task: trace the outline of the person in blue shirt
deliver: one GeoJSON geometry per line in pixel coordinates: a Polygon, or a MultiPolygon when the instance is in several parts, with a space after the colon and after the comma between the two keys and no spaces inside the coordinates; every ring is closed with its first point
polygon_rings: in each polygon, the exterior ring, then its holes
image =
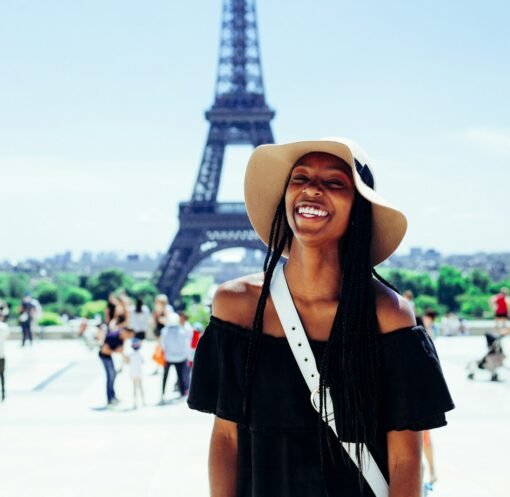
{"type": "Polygon", "coordinates": [[[191,356],[191,342],[193,334],[193,329],[188,321],[185,312],[181,310],[170,318],[169,322],[162,330],[160,339],[160,343],[165,355],[165,362],[162,386],[162,394],[161,403],[164,403],[166,384],[170,367],[174,366],[177,373],[178,387],[181,398],[188,394],[190,378],[190,370],[188,365],[188,361],[191,356]]]}

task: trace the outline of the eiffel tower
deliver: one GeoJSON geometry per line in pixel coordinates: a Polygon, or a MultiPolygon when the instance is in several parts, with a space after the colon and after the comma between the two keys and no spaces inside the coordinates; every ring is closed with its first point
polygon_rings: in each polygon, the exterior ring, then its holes
{"type": "Polygon", "coordinates": [[[190,201],[179,204],[179,230],[166,255],[162,258],[158,271],[158,287],[172,302],[176,299],[190,272],[200,261],[214,252],[229,248],[240,247],[266,250],[252,229],[247,216],[244,203],[219,203],[217,197],[226,145],[250,144],[255,147],[265,143],[274,143],[270,122],[274,116],[274,112],[267,104],[265,99],[257,30],[255,0],[223,0],[220,50],[214,104],[205,114],[210,126],[201,163],[190,201]]]}

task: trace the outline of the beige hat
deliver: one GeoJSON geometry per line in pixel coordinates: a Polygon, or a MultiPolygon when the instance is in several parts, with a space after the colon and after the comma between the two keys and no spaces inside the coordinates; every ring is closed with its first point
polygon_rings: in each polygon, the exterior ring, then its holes
{"type": "MultiPolygon", "coordinates": [[[[283,194],[291,170],[299,158],[310,152],[324,152],[337,156],[351,166],[355,185],[359,193],[373,205],[372,243],[372,262],[374,266],[385,260],[396,250],[404,236],[407,226],[407,220],[403,213],[392,206],[373,189],[374,183],[373,168],[366,154],[360,146],[348,139],[332,137],[313,141],[304,141],[285,144],[261,145],[254,150],[248,162],[245,177],[245,199],[248,216],[254,229],[264,243],[268,244],[271,225],[279,202],[283,194]]],[[[283,255],[288,256],[287,248],[283,255]]]]}

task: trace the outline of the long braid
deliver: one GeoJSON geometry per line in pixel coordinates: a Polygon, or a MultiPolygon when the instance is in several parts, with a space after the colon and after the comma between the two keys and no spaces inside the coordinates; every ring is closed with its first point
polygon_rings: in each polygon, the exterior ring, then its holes
{"type": "MultiPolygon", "coordinates": [[[[321,377],[320,391],[323,405],[325,401],[326,388],[330,387],[334,407],[336,428],[340,439],[356,443],[356,457],[361,468],[363,464],[363,443],[375,439],[376,419],[373,415],[373,407],[377,402],[379,357],[377,339],[378,334],[375,307],[375,299],[372,283],[372,268],[370,260],[371,230],[371,204],[357,193],[351,211],[351,224],[343,240],[340,252],[342,274],[340,304],[335,317],[329,339],[321,363],[320,373],[321,377]]],[[[322,421],[319,434],[322,448],[325,442],[330,446],[331,442],[327,426],[322,421]]],[[[360,471],[359,482],[361,488],[366,483],[360,471]]],[[[345,460],[347,453],[341,450],[341,457],[345,460]]]]}
{"type": "Polygon", "coordinates": [[[285,205],[283,197],[276,210],[276,213],[272,223],[268,248],[264,264],[264,280],[260,296],[253,321],[252,332],[249,337],[248,349],[245,370],[245,391],[243,409],[246,421],[249,416],[249,399],[251,391],[251,384],[259,349],[260,337],[262,333],[264,313],[269,292],[272,276],[286,246],[290,241],[292,237],[292,233],[285,217],[285,205]]]}

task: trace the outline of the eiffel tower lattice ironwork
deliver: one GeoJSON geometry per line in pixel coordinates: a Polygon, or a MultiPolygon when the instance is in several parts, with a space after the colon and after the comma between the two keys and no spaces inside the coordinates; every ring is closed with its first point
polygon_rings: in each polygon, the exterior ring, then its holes
{"type": "Polygon", "coordinates": [[[210,124],[207,140],[191,200],[179,205],[179,229],[167,253],[160,262],[158,287],[172,302],[176,299],[190,272],[201,260],[216,251],[236,247],[263,249],[262,244],[252,229],[247,216],[244,203],[220,203],[217,198],[226,145],[250,144],[256,146],[266,143],[274,143],[270,122],[274,116],[265,99],[257,30],[255,0],[224,0],[223,4],[219,60],[214,103],[205,115],[210,124]]]}

